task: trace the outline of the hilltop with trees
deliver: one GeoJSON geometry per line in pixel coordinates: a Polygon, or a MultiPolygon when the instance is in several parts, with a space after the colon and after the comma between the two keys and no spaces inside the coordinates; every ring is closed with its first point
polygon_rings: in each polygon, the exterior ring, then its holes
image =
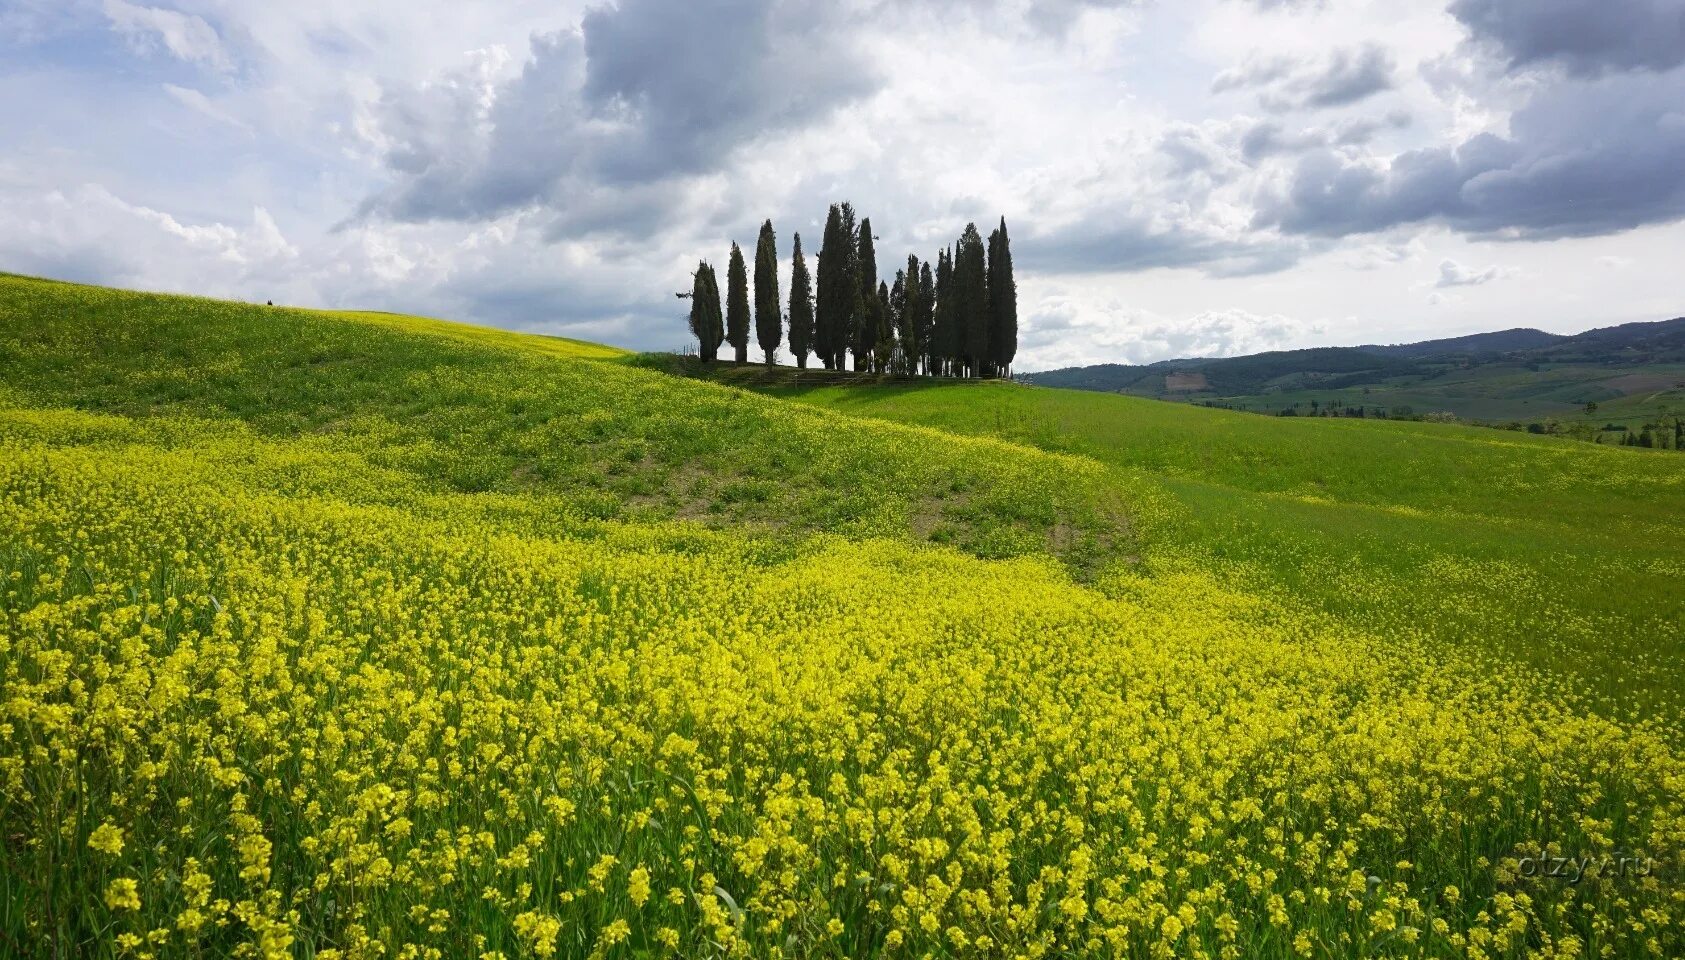
{"type": "MultiPolygon", "coordinates": [[[[767,367],[775,364],[780,345],[787,341],[797,368],[806,369],[811,355],[827,370],[853,370],[861,373],[969,378],[1009,378],[1017,347],[1017,297],[1008,232],[1004,217],[985,240],[974,223],[968,223],[955,244],[938,251],[935,267],[911,253],[891,280],[880,275],[870,218],[858,218],[852,205],[844,201],[829,208],[815,270],[810,273],[798,233],[794,236],[788,310],[782,313],[778,286],[776,237],[771,220],[763,221],[756,246],[752,296],[754,333],[767,367]]],[[[737,363],[747,363],[751,321],[751,294],[742,250],[733,241],[728,261],[728,286],[723,311],[714,267],[702,260],[692,278],[690,326],[703,362],[715,361],[722,341],[733,345],[737,363]]]]}

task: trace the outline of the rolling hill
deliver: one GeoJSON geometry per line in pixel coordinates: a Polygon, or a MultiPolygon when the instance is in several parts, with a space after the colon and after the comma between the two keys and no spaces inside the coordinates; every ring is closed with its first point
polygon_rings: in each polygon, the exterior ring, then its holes
{"type": "Polygon", "coordinates": [[[1022,375],[1020,380],[1040,385],[1110,392],[1275,413],[1285,409],[1353,409],[1361,407],[1370,415],[1405,417],[1442,412],[1470,422],[1516,425],[1560,423],[1563,429],[1594,439],[1607,425],[1626,430],[1685,413],[1685,318],[1589,330],[1570,337],[1524,328],[1420,343],[1279,351],[1235,358],[1170,360],[1143,366],[1107,364],[1022,375]]]}
{"type": "Polygon", "coordinates": [[[1374,344],[1355,347],[1359,351],[1397,357],[1414,358],[1499,354],[1547,348],[1571,338],[1530,328],[1514,328],[1509,330],[1402,344],[1374,344]]]}
{"type": "Polygon", "coordinates": [[[1685,484],[1669,456],[1426,423],[1261,418],[1125,397],[1008,384],[771,383],[747,368],[686,369],[590,344],[383,314],[289,310],[0,276],[0,937],[10,955],[356,957],[1354,956],[1561,953],[1643,958],[1685,951],[1685,910],[1672,887],[1606,871],[1579,884],[1545,882],[1524,867],[1556,851],[1642,858],[1656,877],[1678,876],[1685,819],[1679,672],[1685,484]]]}

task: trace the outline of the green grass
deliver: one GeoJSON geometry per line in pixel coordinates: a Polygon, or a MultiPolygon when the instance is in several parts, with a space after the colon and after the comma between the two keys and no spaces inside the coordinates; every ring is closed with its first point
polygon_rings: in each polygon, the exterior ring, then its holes
{"type": "Polygon", "coordinates": [[[1685,630],[1685,474],[1666,451],[1608,449],[1564,439],[1441,424],[1345,419],[1275,418],[1115,395],[1000,384],[769,388],[775,396],[854,414],[1003,439],[1104,463],[1123,489],[1159,489],[1173,505],[1144,535],[1148,558],[1217,565],[1233,578],[1347,617],[1405,643],[1434,642],[1492,650],[1572,677],[1611,709],[1645,714],[1680,704],[1678,661],[1685,630]]]}
{"type": "Polygon", "coordinates": [[[1664,451],[1595,449],[1563,439],[1434,424],[1340,419],[1272,418],[1104,394],[991,384],[896,382],[829,372],[721,364],[709,375],[742,387],[727,389],[661,375],[663,370],[696,375],[695,362],[632,355],[597,345],[388,314],[253,308],[194,298],[148,296],[0,276],[0,363],[8,372],[0,398],[133,416],[234,419],[265,437],[310,437],[350,445],[377,438],[376,465],[415,473],[440,490],[552,495],[572,513],[598,521],[681,518],[751,530],[887,535],[952,544],[984,557],[1056,551],[1087,577],[1109,564],[1210,565],[1227,577],[1408,641],[1483,647],[1572,676],[1616,709],[1647,712],[1680,696],[1674,665],[1685,629],[1685,605],[1679,597],[1685,476],[1664,451]],[[912,431],[863,433],[839,412],[941,431],[941,443],[912,431]],[[958,436],[1006,441],[1007,447],[954,446],[958,436]]]}
{"type": "Polygon", "coordinates": [[[991,557],[1043,551],[1053,542],[1061,554],[1088,568],[1127,531],[1123,508],[1095,489],[1090,464],[992,444],[929,457],[930,440],[915,429],[864,434],[842,426],[834,415],[778,403],[749,393],[678,380],[615,361],[630,356],[611,347],[396,315],[260,308],[189,297],[154,296],[0,275],[0,367],[8,371],[1,400],[142,417],[233,419],[270,438],[315,437],[352,445],[378,440],[377,465],[411,472],[444,491],[546,494],[563,498],[574,512],[604,520],[682,517],[767,531],[794,530],[933,539],[991,557]]]}

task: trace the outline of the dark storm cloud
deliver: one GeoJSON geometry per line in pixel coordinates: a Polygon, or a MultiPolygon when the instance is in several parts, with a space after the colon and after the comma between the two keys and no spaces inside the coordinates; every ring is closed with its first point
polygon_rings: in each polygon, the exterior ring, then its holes
{"type": "Polygon", "coordinates": [[[1411,117],[1406,111],[1391,111],[1383,117],[1361,117],[1347,120],[1329,127],[1309,127],[1295,130],[1276,120],[1261,121],[1248,129],[1239,140],[1241,155],[1251,164],[1273,155],[1302,153],[1314,149],[1335,146],[1352,147],[1369,143],[1379,134],[1390,129],[1401,129],[1410,125],[1411,117]]]}
{"type": "Polygon", "coordinates": [[[1393,62],[1390,54],[1377,45],[1368,45],[1360,49],[1336,51],[1322,71],[1307,78],[1290,93],[1298,94],[1297,105],[1313,107],[1329,107],[1350,104],[1392,87],[1393,62]]]}
{"type": "MultiPolygon", "coordinates": [[[[1507,70],[1560,67],[1510,119],[1508,135],[1481,134],[1455,145],[1414,150],[1390,158],[1355,159],[1318,148],[1298,162],[1286,186],[1260,203],[1255,223],[1293,233],[1334,237],[1383,230],[1402,224],[1437,222],[1468,234],[1509,239],[1544,239],[1605,234],[1685,218],[1685,70],[1685,0],[1454,0],[1448,10],[1469,29],[1475,61],[1495,59],[1507,70]]],[[[1242,138],[1242,152],[1249,159],[1301,150],[1309,137],[1291,135],[1278,126],[1259,125],[1242,138]]]]}
{"type": "Polygon", "coordinates": [[[677,4],[664,0],[624,0],[617,7],[592,10],[582,21],[586,58],[585,98],[594,117],[637,121],[612,153],[604,172],[621,179],[642,180],[715,168],[730,150],[747,139],[823,120],[835,106],[869,94],[879,86],[847,35],[830,15],[816,14],[806,5],[753,0],[694,0],[677,4]]]}
{"type": "Polygon", "coordinates": [[[1448,11],[1467,27],[1477,42],[1496,48],[1512,69],[1556,63],[1575,76],[1590,77],[1609,71],[1646,69],[1660,71],[1685,63],[1685,0],[1454,0],[1448,11]]]}
{"type": "Polygon", "coordinates": [[[1346,106],[1392,88],[1394,84],[1394,65],[1391,55],[1379,45],[1368,44],[1358,48],[1336,50],[1320,63],[1281,58],[1255,60],[1218,74],[1210,88],[1217,93],[1256,87],[1260,104],[1273,111],[1282,112],[1297,109],[1314,109],[1346,106]]]}
{"type": "Polygon", "coordinates": [[[1436,221],[1468,233],[1511,239],[1543,239],[1604,234],[1685,217],[1685,81],[1685,71],[1659,77],[1647,74],[1614,75],[1591,83],[1567,82],[1541,88],[1511,119],[1509,137],[1482,133],[1454,147],[1421,149],[1400,154],[1388,162],[1349,160],[1323,150],[1302,159],[1284,191],[1261,202],[1255,224],[1300,234],[1338,236],[1382,230],[1400,224],[1436,221]]]}
{"type": "Polygon", "coordinates": [[[600,229],[633,234],[655,227],[683,178],[723,169],[736,148],[754,139],[828,118],[833,109],[874,92],[879,84],[845,31],[820,37],[835,20],[831,14],[812,15],[775,0],[705,0],[678,4],[655,0],[625,0],[617,6],[593,9],[578,30],[535,37],[519,76],[500,85],[471,70],[426,87],[388,91],[380,105],[380,129],[389,142],[386,160],[397,182],[364,204],[361,215],[411,221],[486,218],[529,205],[542,205],[559,214],[558,231],[573,234],[600,229]]]}

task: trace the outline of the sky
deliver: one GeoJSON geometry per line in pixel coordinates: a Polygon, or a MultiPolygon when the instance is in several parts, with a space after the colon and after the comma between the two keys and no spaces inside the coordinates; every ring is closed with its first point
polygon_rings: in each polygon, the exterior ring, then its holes
{"type": "Polygon", "coordinates": [[[128,287],[300,305],[411,312],[647,349],[676,349],[688,341],[683,300],[699,258],[724,268],[732,240],[751,252],[762,219],[775,223],[786,291],[793,234],[814,257],[829,203],[846,200],[871,219],[884,280],[912,253],[929,260],[969,223],[1009,223],[1019,295],[1019,370],[1419,339],[1525,326],[1560,332],[1685,315],[1685,0],[650,0],[463,3],[452,0],[0,0],[0,270],[128,287]]]}

